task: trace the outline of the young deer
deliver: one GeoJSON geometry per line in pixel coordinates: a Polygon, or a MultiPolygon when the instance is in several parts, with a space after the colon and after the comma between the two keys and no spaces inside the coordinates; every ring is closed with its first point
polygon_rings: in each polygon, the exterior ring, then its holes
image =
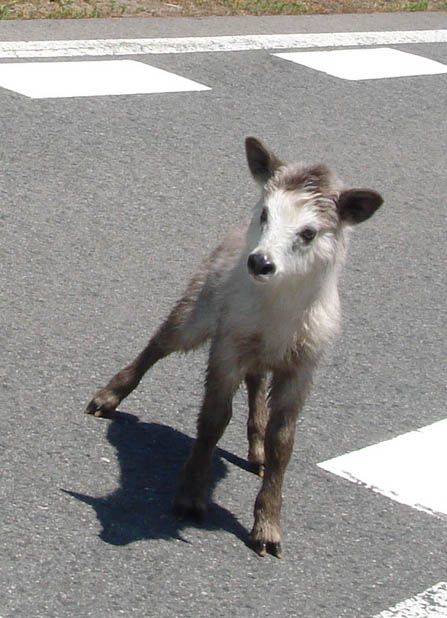
{"type": "Polygon", "coordinates": [[[249,225],[235,230],[214,251],[191,281],[185,293],[136,359],[113,377],[106,387],[98,391],[85,411],[96,416],[107,416],[139,383],[146,371],[162,358],[175,351],[187,352],[211,340],[204,398],[197,425],[197,439],[180,475],[174,506],[176,516],[200,519],[205,511],[213,451],[232,416],[232,398],[244,379],[248,392],[248,460],[263,479],[254,507],[254,524],[250,537],[251,546],[260,555],[281,556],[280,512],[283,477],[292,452],[296,421],[311,386],[314,370],[323,352],[338,330],[340,313],[337,280],[346,250],[348,228],[372,216],[384,201],[377,192],[366,189],[344,189],[334,173],[323,165],[309,166],[284,164],[252,136],[245,141],[249,169],[263,190],[249,225]],[[268,391],[267,375],[272,375],[268,391]]]}

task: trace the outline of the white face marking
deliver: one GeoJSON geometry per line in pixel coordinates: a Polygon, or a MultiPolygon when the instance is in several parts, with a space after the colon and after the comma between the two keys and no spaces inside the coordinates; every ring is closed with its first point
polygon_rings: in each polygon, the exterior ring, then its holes
{"type": "MultiPolygon", "coordinates": [[[[275,266],[274,278],[282,278],[292,275],[305,275],[311,272],[317,262],[321,267],[323,263],[334,262],[336,254],[336,240],[337,230],[333,228],[328,228],[328,223],[316,206],[316,201],[322,197],[316,193],[278,190],[270,194],[258,204],[249,231],[250,253],[262,253],[268,256],[275,266]],[[315,237],[307,240],[300,235],[303,231],[310,237],[315,230],[315,237]]],[[[263,281],[271,280],[273,275],[261,276],[256,279],[263,281]]]]}

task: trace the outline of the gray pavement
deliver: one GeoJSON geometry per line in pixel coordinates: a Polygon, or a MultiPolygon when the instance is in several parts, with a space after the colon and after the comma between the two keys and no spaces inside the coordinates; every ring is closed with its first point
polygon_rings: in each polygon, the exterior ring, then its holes
{"type": "Polygon", "coordinates": [[[34,20],[20,21],[6,20],[0,21],[0,41],[17,40],[104,38],[122,37],[126,38],[196,36],[250,34],[331,32],[342,32],[439,29],[447,27],[447,12],[406,12],[404,13],[388,13],[337,15],[279,16],[257,17],[250,16],[234,17],[132,18],[62,20],[34,20]]]}
{"type": "MultiPolygon", "coordinates": [[[[0,616],[48,618],[140,616],[168,618],[251,617],[367,618],[446,579],[446,522],[319,470],[316,463],[445,418],[445,319],[446,74],[351,83],[257,52],[144,56],[138,59],[213,87],[207,92],[34,101],[0,88],[0,172],[2,387],[0,554],[0,616]],[[234,416],[216,454],[214,490],[209,516],[203,526],[179,525],[169,514],[176,476],[190,446],[202,390],[205,352],[165,359],[121,406],[122,415],[111,422],[82,415],[91,394],[139,351],[185,285],[199,261],[234,223],[246,219],[258,195],[244,161],[243,140],[246,135],[260,136],[285,159],[322,160],[336,167],[348,183],[378,189],[386,198],[382,211],[354,233],[342,284],[344,332],[326,360],[302,418],[284,491],[284,560],[260,559],[245,546],[259,480],[244,469],[246,412],[243,392],[236,397],[234,416]]],[[[429,14],[224,20],[122,20],[86,22],[0,23],[0,40],[14,40],[114,36],[166,36],[263,32],[285,32],[375,29],[446,28],[446,14],[429,14]]],[[[447,63],[447,44],[398,46],[399,48],[447,63]]]]}

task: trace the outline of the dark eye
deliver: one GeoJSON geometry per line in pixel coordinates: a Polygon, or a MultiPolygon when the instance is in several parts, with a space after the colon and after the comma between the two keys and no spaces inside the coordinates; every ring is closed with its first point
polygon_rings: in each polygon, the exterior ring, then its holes
{"type": "Polygon", "coordinates": [[[268,213],[266,208],[263,208],[260,217],[260,221],[261,225],[265,224],[267,221],[268,217],[268,213]]]}
{"type": "Polygon", "coordinates": [[[311,228],[304,228],[299,234],[302,239],[307,243],[309,243],[315,238],[316,234],[317,233],[315,229],[311,228]]]}

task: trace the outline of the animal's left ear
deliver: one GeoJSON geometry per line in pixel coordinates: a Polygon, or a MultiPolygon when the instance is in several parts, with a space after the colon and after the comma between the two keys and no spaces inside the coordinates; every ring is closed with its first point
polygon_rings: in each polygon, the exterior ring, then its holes
{"type": "Polygon", "coordinates": [[[341,220],[351,225],[360,223],[370,218],[383,203],[383,199],[381,195],[373,190],[365,189],[350,189],[341,192],[337,202],[337,209],[341,220]]]}
{"type": "Polygon", "coordinates": [[[246,155],[249,168],[255,180],[261,184],[265,184],[273,174],[277,168],[281,166],[282,162],[272,153],[267,149],[261,141],[254,137],[247,137],[245,141],[246,155]]]}

